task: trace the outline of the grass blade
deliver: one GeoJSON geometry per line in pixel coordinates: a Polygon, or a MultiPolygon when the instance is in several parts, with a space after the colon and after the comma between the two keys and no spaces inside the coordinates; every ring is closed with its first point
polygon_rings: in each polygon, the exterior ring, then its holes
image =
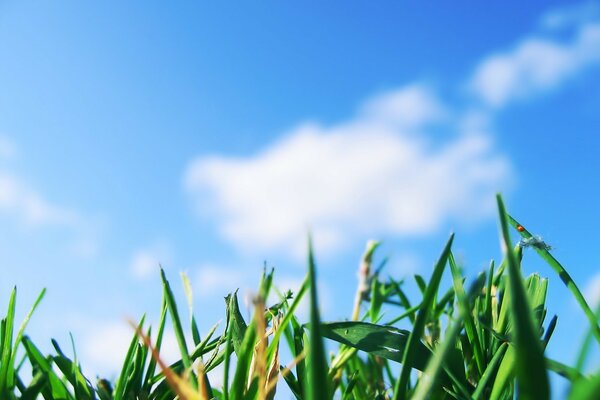
{"type": "Polygon", "coordinates": [[[316,270],[311,240],[309,237],[308,262],[308,273],[310,284],[310,323],[309,346],[309,351],[308,355],[310,366],[308,373],[309,377],[309,386],[307,396],[307,400],[327,400],[331,398],[329,391],[328,365],[327,365],[325,349],[322,336],[320,330],[320,318],[318,304],[316,270]]]}
{"type": "Polygon", "coordinates": [[[507,215],[504,204],[499,194],[497,198],[504,251],[507,257],[509,282],[511,290],[511,314],[514,327],[514,333],[516,352],[516,367],[519,398],[537,400],[549,399],[550,395],[548,379],[543,351],[538,336],[538,331],[535,326],[529,301],[520,271],[517,259],[511,248],[511,243],[507,215]]]}
{"type": "Polygon", "coordinates": [[[411,370],[411,365],[416,356],[417,350],[425,329],[425,325],[428,319],[430,310],[437,292],[450,252],[454,236],[452,233],[438,261],[435,266],[430,280],[425,291],[421,305],[411,332],[403,355],[402,368],[400,375],[397,380],[394,389],[394,400],[402,400],[407,398],[407,388],[411,370]]]}
{"type": "MultiPolygon", "coordinates": [[[[592,333],[599,344],[600,342],[600,326],[594,313],[588,304],[580,290],[568,272],[550,253],[547,249],[534,247],[534,249],[548,264],[558,275],[561,280],[572,293],[581,308],[588,319],[592,329],[592,333]]],[[[519,222],[509,215],[507,214],[508,221],[514,228],[521,227],[518,230],[521,236],[526,239],[531,238],[532,234],[526,229],[519,222]]]]}

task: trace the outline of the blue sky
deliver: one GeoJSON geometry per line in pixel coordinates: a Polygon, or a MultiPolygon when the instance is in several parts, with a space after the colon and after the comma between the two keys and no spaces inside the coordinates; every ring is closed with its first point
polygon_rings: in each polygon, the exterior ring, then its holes
{"type": "MultiPolygon", "coordinates": [[[[500,255],[493,194],[502,190],[511,212],[556,248],[555,252],[594,302],[600,298],[600,267],[595,257],[600,215],[597,211],[600,110],[600,4],[535,1],[517,5],[510,2],[414,4],[400,2],[304,4],[285,2],[243,3],[228,7],[215,4],[143,2],[139,4],[5,1],[0,4],[0,241],[0,305],[6,302],[10,288],[17,284],[23,312],[43,286],[49,292],[30,328],[34,338],[57,337],[66,343],[67,331],[73,332],[82,358],[94,371],[110,374],[120,362],[110,355],[110,340],[126,343],[130,332],[122,317],[156,313],[160,305],[159,261],[175,283],[180,271],[187,271],[195,288],[197,313],[205,328],[222,316],[222,296],[235,287],[252,288],[265,261],[275,267],[281,286],[295,286],[303,276],[306,231],[313,231],[326,314],[330,319],[347,316],[355,286],[355,266],[368,238],[383,239],[382,255],[391,255],[390,272],[397,276],[417,272],[427,276],[450,231],[457,233],[456,251],[473,276],[500,255]]],[[[584,318],[551,271],[532,254],[526,254],[524,269],[550,277],[550,313],[560,315],[555,344],[550,351],[556,357],[570,363],[577,348],[572,326],[585,329],[584,318]]]]}

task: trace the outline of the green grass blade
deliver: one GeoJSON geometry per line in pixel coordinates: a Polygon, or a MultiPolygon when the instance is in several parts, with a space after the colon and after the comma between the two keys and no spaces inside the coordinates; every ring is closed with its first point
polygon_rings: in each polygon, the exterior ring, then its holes
{"type": "Polygon", "coordinates": [[[64,400],[62,399],[74,400],[74,398],[69,391],[61,378],[55,373],[49,360],[47,360],[39,350],[27,336],[23,336],[21,341],[24,347],[33,368],[41,370],[46,375],[49,384],[48,386],[49,396],[43,396],[46,398],[64,400]]]}
{"type": "Polygon", "coordinates": [[[2,328],[0,333],[2,341],[0,361],[0,397],[4,397],[9,398],[12,388],[7,385],[9,375],[14,375],[14,366],[9,363],[12,357],[12,349],[13,331],[15,315],[15,307],[17,290],[15,286],[11,293],[8,306],[7,316],[2,321],[2,328]]]}
{"type": "Polygon", "coordinates": [[[46,292],[45,287],[40,293],[22,323],[16,336],[14,340],[14,345],[10,357],[9,366],[13,369],[13,373],[8,373],[6,384],[8,388],[14,387],[14,376],[15,378],[14,370],[15,360],[17,353],[17,347],[21,341],[23,335],[26,327],[31,317],[43,298],[46,292]]]}
{"type": "MultiPolygon", "coordinates": [[[[404,330],[389,326],[372,324],[372,323],[357,321],[345,321],[341,322],[325,323],[321,325],[321,334],[324,337],[353,348],[366,352],[370,354],[400,363],[403,361],[403,355],[410,335],[410,331],[404,330]]],[[[424,344],[419,341],[414,348],[415,354],[411,361],[411,367],[423,372],[432,355],[431,352],[424,344]]]]}
{"type": "Polygon", "coordinates": [[[479,372],[479,376],[484,372],[484,365],[483,346],[481,342],[475,326],[475,322],[471,311],[472,307],[466,295],[463,285],[463,279],[460,270],[456,264],[452,253],[449,254],[449,263],[453,278],[454,291],[456,294],[458,305],[461,315],[464,318],[465,330],[473,351],[476,364],[479,372]]]}
{"type": "Polygon", "coordinates": [[[194,345],[198,345],[201,341],[201,339],[198,326],[193,313],[193,293],[191,283],[186,273],[182,272],[181,271],[180,275],[184,289],[184,291],[188,305],[188,311],[189,313],[192,338],[194,345]]]}
{"type": "MultiPolygon", "coordinates": [[[[138,333],[134,333],[124,360],[120,375],[116,382],[114,390],[114,400],[120,400],[125,399],[126,394],[125,389],[129,375],[134,363],[137,346],[139,342],[139,338],[137,334],[138,333]]],[[[145,315],[143,315],[137,327],[138,330],[141,330],[145,319],[145,315]]]]}
{"type": "Polygon", "coordinates": [[[489,399],[492,400],[498,400],[503,398],[502,396],[510,387],[510,385],[514,378],[516,359],[515,347],[512,345],[508,345],[508,347],[498,369],[498,371],[494,379],[491,393],[489,399]]]}
{"type": "MultiPolygon", "coordinates": [[[[592,328],[592,332],[597,342],[600,343],[600,326],[594,313],[588,304],[580,290],[566,269],[552,256],[548,250],[534,247],[534,250],[539,254],[558,275],[561,280],[571,292],[586,316],[592,328]]],[[[509,215],[507,214],[508,221],[515,229],[519,226],[523,227],[519,232],[523,238],[531,238],[532,234],[526,229],[519,222],[509,215]]]]}
{"type": "Polygon", "coordinates": [[[84,377],[75,361],[66,356],[56,341],[57,340],[52,339],[52,344],[59,355],[52,357],[52,359],[63,375],[72,386],[75,392],[75,396],[77,400],[90,400],[94,398],[93,395],[94,391],[89,381],[84,377]]]}
{"type": "MultiPolygon", "coordinates": [[[[163,298],[162,302],[161,311],[156,339],[154,346],[159,353],[161,348],[166,323],[167,305],[165,297],[163,293],[163,298]]],[[[144,380],[142,387],[149,393],[153,383],[152,380],[156,372],[157,362],[152,356],[149,361],[144,380]]]]}
{"type": "Polygon", "coordinates": [[[472,395],[473,400],[478,400],[482,399],[485,393],[486,388],[496,373],[498,366],[503,358],[506,352],[508,347],[508,343],[503,343],[496,352],[488,364],[478,383],[476,388],[472,395]]]}
{"type": "Polygon", "coordinates": [[[247,325],[240,311],[237,296],[237,289],[234,293],[230,294],[225,297],[226,304],[227,324],[227,329],[232,331],[232,342],[235,353],[239,356],[240,354],[241,348],[247,329],[247,325]]]}
{"type": "Polygon", "coordinates": [[[280,324],[281,328],[276,331],[270,344],[268,351],[269,357],[268,359],[270,363],[280,340],[280,336],[285,332],[285,328],[290,324],[291,320],[294,316],[294,313],[304,296],[308,289],[310,284],[309,277],[307,276],[301,285],[296,294],[292,303],[286,311],[283,319],[280,324]]]}
{"type": "Polygon", "coordinates": [[[588,379],[581,379],[574,384],[572,388],[571,392],[569,396],[569,400],[597,400],[600,396],[600,370],[595,375],[588,379]]]}
{"type": "Polygon", "coordinates": [[[509,283],[511,290],[511,314],[514,327],[514,334],[516,350],[516,367],[519,398],[537,400],[549,399],[550,395],[548,378],[544,356],[531,310],[529,301],[520,271],[517,259],[511,248],[511,243],[507,215],[504,204],[499,194],[497,198],[504,250],[508,261],[509,283]]]}
{"type": "Polygon", "coordinates": [[[192,362],[190,358],[181,321],[174,296],[164,271],[161,267],[160,271],[163,287],[169,313],[171,317],[173,327],[176,338],[182,358],[183,365],[186,371],[190,371],[190,377],[189,381],[193,388],[197,390],[197,382],[191,370],[192,368],[192,362]]]}
{"type": "Polygon", "coordinates": [[[424,332],[425,326],[445,268],[450,252],[454,236],[452,233],[438,261],[435,266],[430,280],[425,291],[419,312],[418,313],[412,331],[409,336],[408,342],[403,355],[402,368],[394,388],[394,400],[407,399],[407,387],[411,370],[411,365],[416,356],[418,347],[424,332]]]}
{"type": "Polygon", "coordinates": [[[456,340],[463,326],[461,319],[458,319],[450,329],[443,342],[437,348],[431,360],[428,364],[423,374],[420,378],[411,399],[416,400],[425,400],[432,393],[438,382],[438,377],[443,373],[443,366],[450,353],[450,350],[455,346],[456,340]]]}
{"type": "MultiPolygon", "coordinates": [[[[576,369],[579,371],[583,371],[588,353],[589,353],[589,349],[591,345],[593,337],[593,327],[590,327],[581,346],[581,348],[578,354],[576,365],[576,369]]],[[[595,312],[597,320],[600,320],[600,302],[597,307],[595,312]]]]}
{"type": "Polygon", "coordinates": [[[308,359],[310,366],[308,373],[309,377],[309,386],[307,396],[307,400],[328,400],[331,398],[330,389],[330,384],[328,376],[328,368],[323,340],[321,333],[320,318],[318,304],[316,269],[311,239],[309,237],[308,260],[308,274],[310,282],[310,326],[308,359]]]}

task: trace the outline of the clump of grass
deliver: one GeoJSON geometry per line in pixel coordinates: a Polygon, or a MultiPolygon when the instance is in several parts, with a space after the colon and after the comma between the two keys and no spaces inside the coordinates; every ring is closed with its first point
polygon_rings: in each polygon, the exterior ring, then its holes
{"type": "Polygon", "coordinates": [[[422,296],[412,300],[403,288],[405,280],[381,279],[380,271],[385,262],[376,268],[372,266],[378,243],[370,242],[360,263],[358,288],[352,314],[347,321],[321,322],[316,288],[317,270],[311,246],[308,251],[308,274],[298,292],[284,294],[276,304],[265,304],[272,290],[273,270],[264,272],[254,302],[254,313],[247,322],[240,311],[236,292],[227,295],[225,305],[226,326],[217,335],[217,324],[202,337],[193,313],[190,286],[185,275],[183,281],[191,316],[188,328],[184,328],[168,279],[162,270],[163,300],[158,328],[154,333],[143,317],[134,327],[121,372],[114,383],[100,378],[94,385],[84,376],[75,355],[71,360],[53,340],[54,354],[44,355],[24,333],[27,322],[43,295],[43,291],[14,336],[16,289],[11,294],[7,313],[0,326],[0,400],[40,399],[117,400],[143,399],[152,400],[272,400],[283,385],[297,400],[362,399],[514,399],[550,399],[549,373],[559,374],[569,381],[569,399],[600,399],[600,371],[587,375],[581,368],[590,346],[600,344],[599,314],[593,312],[566,270],[551,254],[548,246],[530,246],[532,235],[524,226],[507,214],[502,199],[498,195],[498,207],[504,256],[497,268],[495,263],[468,283],[452,252],[453,235],[448,239],[428,280],[418,275],[414,277],[422,296]],[[589,333],[574,367],[546,357],[545,350],[556,326],[556,315],[546,322],[546,303],[548,280],[535,273],[523,278],[522,264],[524,243],[536,251],[573,294],[589,322],[589,333]],[[167,365],[161,360],[160,351],[165,328],[169,322],[172,326],[182,355],[177,362],[167,365]],[[310,323],[302,324],[296,316],[297,307],[306,296],[310,306],[310,323]],[[222,385],[214,388],[206,374],[219,365],[224,365],[222,385]],[[514,248],[509,232],[512,226],[522,238],[514,248]],[[452,278],[450,287],[442,288],[442,276],[448,271],[452,278]],[[282,349],[291,355],[291,363],[281,366],[282,349]],[[25,378],[21,368],[26,363],[31,365],[32,376],[25,378]],[[327,355],[325,341],[329,341],[334,351],[327,355]],[[193,348],[188,347],[185,331],[192,338],[193,348]],[[21,348],[25,357],[16,360],[21,348]]]}

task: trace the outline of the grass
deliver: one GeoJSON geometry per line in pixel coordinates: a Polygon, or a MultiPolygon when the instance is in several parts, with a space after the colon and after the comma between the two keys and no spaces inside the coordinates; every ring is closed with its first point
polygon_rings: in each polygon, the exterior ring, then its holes
{"type": "Polygon", "coordinates": [[[17,330],[15,323],[16,287],[10,295],[7,312],[0,325],[0,399],[5,400],[138,400],[209,400],[272,400],[283,386],[297,400],[362,399],[514,399],[551,399],[549,374],[559,374],[569,382],[569,399],[600,399],[600,371],[586,373],[583,369],[584,361],[591,348],[600,344],[599,311],[594,314],[565,268],[551,255],[548,246],[532,246],[532,234],[506,212],[502,199],[498,195],[498,210],[504,258],[468,282],[452,253],[453,235],[448,239],[428,280],[414,276],[422,295],[412,300],[404,290],[404,281],[381,278],[380,273],[385,261],[375,269],[372,264],[379,243],[370,242],[360,264],[358,287],[352,315],[345,321],[322,322],[316,288],[317,270],[312,248],[309,244],[307,276],[297,293],[283,293],[276,304],[265,304],[272,290],[274,271],[265,271],[255,298],[253,315],[247,322],[240,311],[236,291],[226,297],[225,312],[226,322],[221,331],[215,326],[202,337],[193,313],[189,281],[182,277],[191,317],[187,324],[182,320],[167,275],[161,270],[163,297],[159,322],[155,331],[142,319],[132,325],[132,338],[120,373],[114,383],[102,378],[93,383],[83,373],[76,356],[69,357],[54,339],[52,354],[43,354],[25,333],[27,323],[43,296],[42,292],[17,330]],[[535,274],[524,277],[521,265],[524,247],[532,247],[550,267],[551,279],[560,279],[571,292],[587,319],[589,332],[582,344],[575,367],[547,358],[544,352],[556,327],[556,316],[547,321],[546,303],[548,279],[535,274]],[[167,366],[159,355],[165,329],[169,323],[173,328],[180,351],[180,360],[167,366]],[[310,322],[302,325],[295,312],[303,300],[310,303],[310,322]],[[206,375],[218,365],[224,366],[222,384],[217,388],[206,375]],[[513,247],[511,228],[524,240],[513,247]],[[442,287],[444,272],[451,276],[451,287],[442,287]],[[291,354],[289,365],[281,365],[282,353],[291,354]]]}

